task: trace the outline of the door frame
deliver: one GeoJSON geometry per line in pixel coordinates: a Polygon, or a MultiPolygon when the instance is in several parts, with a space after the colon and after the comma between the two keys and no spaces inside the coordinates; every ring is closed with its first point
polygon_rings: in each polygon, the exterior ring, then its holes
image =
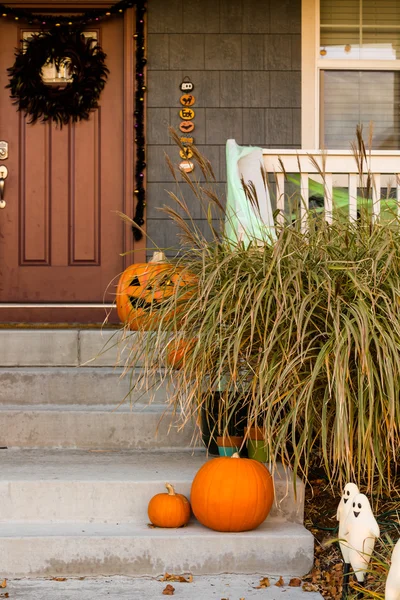
{"type": "MultiPolygon", "coordinates": [[[[134,107],[136,80],[135,75],[135,48],[134,35],[136,27],[135,20],[135,7],[126,10],[123,16],[123,29],[124,33],[123,52],[123,68],[124,90],[123,96],[124,138],[123,174],[124,181],[123,190],[123,212],[133,218],[135,207],[134,185],[135,161],[136,157],[134,139],[134,107]]],[[[50,303],[0,303],[0,323],[15,322],[16,309],[21,309],[21,317],[17,322],[30,323],[63,323],[67,312],[73,311],[76,316],[76,323],[103,322],[108,314],[108,319],[114,322],[118,322],[114,305],[110,303],[50,303]]],[[[9,0],[6,4],[13,7],[35,9],[52,12],[57,9],[68,9],[81,12],[87,8],[103,8],[111,5],[113,0],[86,0],[82,1],[72,0],[53,1],[49,0],[9,0]]],[[[145,236],[139,241],[134,240],[130,227],[121,220],[123,260],[124,268],[133,262],[146,262],[146,241],[145,236]]],[[[147,22],[145,18],[145,36],[147,36],[147,22]]],[[[146,105],[145,107],[145,128],[146,126],[146,105]]],[[[146,189],[146,179],[144,185],[146,189]]]]}

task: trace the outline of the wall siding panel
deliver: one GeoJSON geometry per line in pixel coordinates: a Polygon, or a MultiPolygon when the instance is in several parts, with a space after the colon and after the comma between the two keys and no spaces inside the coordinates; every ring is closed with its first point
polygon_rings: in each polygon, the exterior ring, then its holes
{"type": "MultiPolygon", "coordinates": [[[[168,136],[168,126],[179,126],[179,85],[185,75],[190,77],[195,86],[195,143],[212,163],[217,180],[216,188],[222,201],[225,201],[225,142],[231,136],[240,144],[287,148],[300,148],[301,59],[300,54],[301,0],[197,0],[194,4],[182,0],[153,0],[148,7],[148,189],[147,222],[148,232],[155,244],[168,249],[167,254],[174,255],[178,246],[175,228],[157,208],[163,205],[174,205],[166,190],[183,195],[195,224],[204,232],[207,228],[205,216],[193,193],[183,183],[178,190],[165,161],[165,153],[176,166],[180,161],[178,150],[168,136]]],[[[195,175],[202,180],[197,168],[195,175]]],[[[149,240],[149,256],[152,244],[149,240]]]]}

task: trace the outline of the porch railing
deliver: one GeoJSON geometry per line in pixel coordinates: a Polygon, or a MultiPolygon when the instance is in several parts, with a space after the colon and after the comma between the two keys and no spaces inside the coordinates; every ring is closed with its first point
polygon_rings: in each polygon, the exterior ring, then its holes
{"type": "Polygon", "coordinates": [[[334,207],[334,188],[346,188],[348,196],[348,215],[350,219],[356,219],[358,207],[358,190],[367,186],[368,178],[371,192],[370,206],[372,218],[377,219],[381,211],[381,202],[390,196],[397,212],[400,216],[400,151],[370,151],[361,161],[361,156],[357,157],[352,151],[340,150],[321,151],[317,150],[270,150],[266,149],[262,151],[263,165],[269,177],[270,183],[275,189],[276,207],[279,211],[278,218],[283,222],[285,218],[285,191],[290,179],[284,174],[295,174],[299,183],[300,192],[302,200],[299,207],[302,228],[307,228],[307,221],[308,201],[310,193],[310,180],[319,183],[324,200],[325,221],[332,222],[334,207]],[[386,190],[385,194],[381,194],[382,189],[386,190]]]}

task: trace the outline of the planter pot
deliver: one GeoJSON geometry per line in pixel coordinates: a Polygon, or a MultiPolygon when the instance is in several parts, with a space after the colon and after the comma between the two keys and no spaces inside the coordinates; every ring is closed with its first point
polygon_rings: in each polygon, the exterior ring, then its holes
{"type": "Polygon", "coordinates": [[[227,456],[231,457],[234,453],[239,453],[244,438],[241,436],[217,436],[217,443],[220,456],[227,456]]]}
{"type": "MultiPolygon", "coordinates": [[[[201,429],[202,441],[208,450],[209,454],[218,456],[220,454],[217,442],[218,430],[218,421],[219,407],[221,392],[215,391],[208,394],[201,408],[201,429]]],[[[247,420],[247,416],[244,409],[237,411],[235,422],[229,429],[229,436],[239,436],[243,438],[244,428],[244,424],[247,420]]],[[[242,450],[241,454],[242,458],[247,456],[247,450],[245,446],[242,450]]]]}
{"type": "Polygon", "coordinates": [[[248,439],[247,437],[247,443],[248,457],[258,461],[264,463],[268,461],[268,451],[266,447],[263,430],[259,427],[251,427],[247,429],[248,439]]]}

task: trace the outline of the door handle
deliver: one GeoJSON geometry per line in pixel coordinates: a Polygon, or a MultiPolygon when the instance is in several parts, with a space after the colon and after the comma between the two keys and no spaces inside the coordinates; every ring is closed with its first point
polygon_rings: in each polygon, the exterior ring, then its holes
{"type": "Polygon", "coordinates": [[[5,179],[7,178],[8,174],[8,168],[1,164],[0,169],[0,209],[1,209],[5,208],[6,204],[5,199],[4,201],[5,189],[5,179]]]}

